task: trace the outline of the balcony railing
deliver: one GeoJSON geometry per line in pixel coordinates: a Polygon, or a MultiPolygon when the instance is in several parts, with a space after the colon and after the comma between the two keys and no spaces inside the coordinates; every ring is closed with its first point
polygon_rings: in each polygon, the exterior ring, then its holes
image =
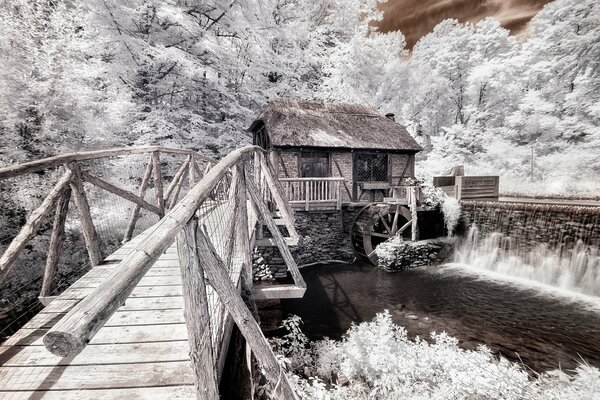
{"type": "Polygon", "coordinates": [[[318,177],[316,178],[280,178],[284,193],[292,207],[297,208],[302,208],[306,211],[315,210],[341,210],[341,189],[344,178],[338,177],[318,177]]]}

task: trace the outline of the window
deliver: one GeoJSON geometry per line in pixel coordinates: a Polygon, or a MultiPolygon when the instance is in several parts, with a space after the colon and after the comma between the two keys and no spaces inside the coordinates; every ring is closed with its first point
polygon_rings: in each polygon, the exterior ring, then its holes
{"type": "Polygon", "coordinates": [[[326,152],[308,152],[302,151],[300,155],[300,173],[301,177],[329,177],[329,154],[326,152]]]}
{"type": "Polygon", "coordinates": [[[388,181],[388,155],[383,153],[356,153],[356,180],[359,182],[381,182],[388,181]]]}

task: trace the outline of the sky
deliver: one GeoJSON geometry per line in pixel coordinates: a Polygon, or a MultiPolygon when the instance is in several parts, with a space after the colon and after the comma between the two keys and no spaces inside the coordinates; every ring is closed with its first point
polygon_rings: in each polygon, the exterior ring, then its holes
{"type": "Polygon", "coordinates": [[[551,0],[390,0],[381,7],[384,11],[384,18],[381,22],[381,27],[384,32],[399,30],[405,35],[408,48],[412,48],[420,38],[431,31],[441,21],[448,18],[455,18],[463,22],[467,21],[476,22],[488,16],[494,16],[507,28],[514,34],[519,34],[526,29],[528,21],[546,4],[551,0]]]}

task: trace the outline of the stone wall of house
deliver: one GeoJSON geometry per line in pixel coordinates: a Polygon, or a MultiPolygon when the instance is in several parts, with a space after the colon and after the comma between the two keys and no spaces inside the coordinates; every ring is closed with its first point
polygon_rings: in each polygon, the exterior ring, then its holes
{"type": "MultiPolygon", "coordinates": [[[[291,252],[299,266],[315,263],[333,261],[339,261],[350,262],[355,258],[350,239],[350,230],[353,219],[359,208],[345,208],[339,211],[323,211],[315,212],[295,211],[296,228],[301,238],[299,244],[291,247],[291,252]]],[[[261,246],[254,249],[254,281],[280,279],[285,279],[287,272],[287,268],[277,247],[269,246],[261,246]]]]}
{"type": "Polygon", "coordinates": [[[541,243],[545,243],[554,248],[561,246],[570,246],[580,240],[587,245],[600,246],[600,207],[590,207],[559,205],[465,201],[461,202],[463,231],[475,225],[483,235],[495,232],[499,232],[511,237],[512,245],[525,249],[533,248],[541,243]]]}
{"type": "Polygon", "coordinates": [[[278,150],[279,158],[279,162],[274,167],[277,172],[278,177],[283,178],[288,177],[293,178],[298,177],[298,172],[299,168],[298,163],[298,152],[294,150],[278,150]]]}

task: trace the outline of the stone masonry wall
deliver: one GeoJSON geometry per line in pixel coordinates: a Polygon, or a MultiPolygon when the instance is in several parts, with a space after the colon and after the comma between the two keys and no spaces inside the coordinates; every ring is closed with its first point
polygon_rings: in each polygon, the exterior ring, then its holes
{"type": "Polygon", "coordinates": [[[539,243],[547,243],[552,249],[563,245],[570,246],[580,240],[586,245],[600,246],[600,207],[591,207],[518,203],[510,203],[463,201],[461,204],[464,229],[475,225],[483,235],[495,232],[499,232],[511,237],[513,244],[523,249],[535,248],[539,243]]]}
{"type": "MultiPolygon", "coordinates": [[[[348,221],[353,222],[350,218],[356,210],[310,212],[295,211],[296,227],[301,239],[298,245],[291,247],[291,252],[299,266],[309,264],[336,260],[343,261],[352,261],[354,257],[349,230],[348,221]]],[[[277,247],[261,246],[254,250],[254,271],[255,281],[263,280],[284,279],[287,273],[287,269],[277,247]]]]}

